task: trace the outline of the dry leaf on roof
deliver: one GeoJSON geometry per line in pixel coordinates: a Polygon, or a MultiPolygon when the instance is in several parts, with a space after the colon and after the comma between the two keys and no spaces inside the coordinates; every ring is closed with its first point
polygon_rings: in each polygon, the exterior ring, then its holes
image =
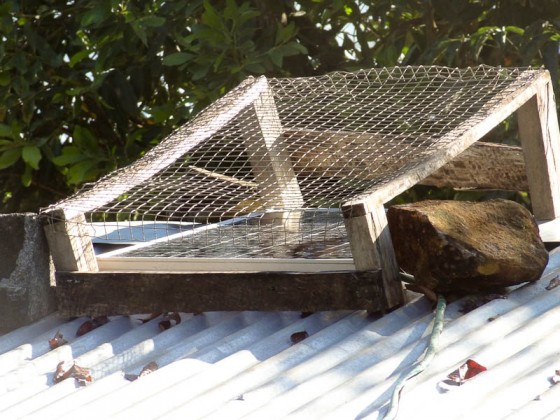
{"type": "Polygon", "coordinates": [[[76,336],[81,336],[105,324],[109,322],[109,320],[107,316],[99,316],[91,319],[81,324],[76,333],[76,336]]]}
{"type": "Polygon", "coordinates": [[[58,363],[54,376],[53,381],[56,384],[68,378],[72,377],[76,379],[77,383],[81,386],[85,386],[93,381],[91,376],[90,369],[81,367],[74,363],[70,369],[66,370],[65,371],[64,367],[65,361],[58,363]]]}
{"type": "Polygon", "coordinates": [[[455,387],[459,386],[463,384],[470,379],[488,369],[484,366],[471,359],[469,359],[455,370],[448,375],[446,380],[444,380],[438,383],[438,387],[440,390],[445,392],[450,390],[455,387]]]}
{"type": "Polygon", "coordinates": [[[136,318],[136,322],[137,321],[142,324],[146,323],[155,319],[161,315],[161,312],[157,312],[159,313],[152,313],[146,317],[144,318],[136,318]]]}
{"type": "Polygon", "coordinates": [[[560,285],[560,276],[557,276],[550,280],[550,281],[547,287],[546,285],[546,290],[550,290],[549,291],[555,288],[560,285]]]}
{"type": "Polygon", "coordinates": [[[141,377],[145,376],[152,373],[158,369],[158,364],[154,361],[152,361],[145,365],[139,375],[131,374],[126,374],[124,375],[125,379],[129,380],[130,381],[134,381],[141,377]]]}
{"type": "Polygon", "coordinates": [[[161,331],[164,331],[180,323],[181,322],[181,318],[178,312],[174,312],[169,314],[169,313],[165,315],[163,320],[159,322],[159,327],[161,331]]]}
{"type": "Polygon", "coordinates": [[[51,350],[53,350],[65,344],[67,344],[67,342],[63,337],[62,333],[59,332],[61,331],[57,331],[53,338],[49,339],[49,345],[51,350]]]}
{"type": "Polygon", "coordinates": [[[309,334],[306,332],[308,331],[300,331],[292,334],[290,337],[292,344],[296,344],[302,341],[308,337],[309,337],[309,334]]]}

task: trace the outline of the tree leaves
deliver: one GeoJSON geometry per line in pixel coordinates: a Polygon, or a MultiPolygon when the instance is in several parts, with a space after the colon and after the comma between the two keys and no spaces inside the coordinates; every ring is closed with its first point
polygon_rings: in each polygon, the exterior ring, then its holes
{"type": "Polygon", "coordinates": [[[21,156],[24,162],[28,164],[32,168],[36,170],[39,169],[39,162],[41,161],[42,155],[40,149],[35,145],[27,145],[22,148],[21,152],[21,156]]]}
{"type": "Polygon", "coordinates": [[[7,150],[6,150],[0,154],[0,169],[3,169],[11,167],[13,165],[20,159],[21,155],[21,149],[19,148],[12,148],[7,150]]]}
{"type": "Polygon", "coordinates": [[[168,66],[177,66],[182,65],[186,63],[190,60],[195,57],[195,55],[191,53],[183,52],[178,52],[167,55],[163,59],[163,65],[168,66]]]}

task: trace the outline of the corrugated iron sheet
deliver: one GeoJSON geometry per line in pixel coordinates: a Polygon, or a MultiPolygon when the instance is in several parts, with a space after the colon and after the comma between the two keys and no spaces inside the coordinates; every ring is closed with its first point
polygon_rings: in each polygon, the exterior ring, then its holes
{"type": "MultiPolygon", "coordinates": [[[[261,312],[181,314],[182,322],[162,332],[159,328],[160,317],[142,324],[136,317],[114,317],[106,324],[80,337],[75,332],[86,319],[66,320],[53,315],[34,324],[0,337],[0,411],[2,419],[22,418],[53,419],[82,418],[273,419],[277,418],[328,419],[382,418],[396,380],[414,364],[424,351],[433,321],[432,304],[422,297],[383,317],[373,317],[362,311],[320,312],[303,318],[299,312],[261,312]],[[93,381],[83,388],[73,377],[53,385],[54,373],[59,362],[90,368],[93,381]],[[160,369],[131,383],[123,374],[138,374],[150,361],[156,361],[160,369]],[[47,341],[59,331],[69,343],[51,351],[47,341]],[[292,334],[305,331],[308,337],[294,344],[291,339],[292,334]]],[[[547,271],[539,282],[519,288],[466,314],[460,311],[465,300],[449,304],[438,354],[425,372],[409,381],[401,396],[398,419],[535,419],[560,418],[560,387],[552,385],[551,378],[560,366],[560,287],[545,290],[560,266],[560,254],[552,253],[547,271]],[[472,359],[487,367],[487,371],[445,393],[439,383],[468,359],[472,359]]]]}

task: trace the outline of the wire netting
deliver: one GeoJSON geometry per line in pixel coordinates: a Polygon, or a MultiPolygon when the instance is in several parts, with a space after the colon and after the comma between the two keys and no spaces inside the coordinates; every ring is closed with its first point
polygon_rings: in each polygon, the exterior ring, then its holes
{"type": "Polygon", "coordinates": [[[429,66],[372,69],[353,72],[337,72],[317,77],[296,78],[248,79],[167,138],[132,165],[119,170],[84,188],[75,195],[44,210],[62,209],[72,214],[84,214],[97,241],[132,243],[157,240],[152,246],[137,245],[122,255],[200,257],[261,257],[334,258],[351,256],[340,207],[357,196],[373,192],[426,161],[433,153],[444,148],[484,118],[503,101],[536,77],[538,70],[481,66],[464,69],[429,66]]]}

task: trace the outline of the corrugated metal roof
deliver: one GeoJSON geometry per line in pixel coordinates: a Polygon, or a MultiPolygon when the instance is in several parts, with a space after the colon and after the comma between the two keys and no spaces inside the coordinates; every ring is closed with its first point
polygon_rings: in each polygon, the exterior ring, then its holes
{"type": "MultiPolygon", "coordinates": [[[[112,317],[110,322],[80,337],[74,335],[85,318],[68,321],[53,315],[0,338],[0,410],[2,419],[20,418],[61,419],[89,418],[272,419],[276,418],[329,419],[377,418],[385,412],[395,382],[423,353],[433,320],[432,305],[422,297],[383,317],[373,317],[362,311],[320,312],[303,318],[296,312],[265,313],[261,312],[181,314],[182,322],[163,332],[158,328],[160,318],[141,324],[133,317],[112,317]],[[92,369],[93,383],[81,388],[73,377],[53,385],[54,371],[60,361],[92,369]],[[123,373],[137,375],[150,360],[158,363],[158,370],[133,382],[124,378],[123,373]],[[51,351],[48,342],[59,331],[69,343],[51,351]],[[306,330],[308,337],[294,345],[291,340],[291,334],[306,330]]],[[[504,299],[497,299],[466,314],[461,313],[461,301],[450,304],[446,312],[446,324],[440,339],[440,350],[427,371],[409,381],[402,394],[398,419],[519,419],[560,418],[560,387],[551,385],[550,378],[560,366],[560,287],[549,290],[544,289],[560,266],[560,254],[553,252],[547,270],[539,282],[516,289],[504,299]],[[450,392],[443,392],[437,384],[470,357],[489,369],[450,392]]]]}

